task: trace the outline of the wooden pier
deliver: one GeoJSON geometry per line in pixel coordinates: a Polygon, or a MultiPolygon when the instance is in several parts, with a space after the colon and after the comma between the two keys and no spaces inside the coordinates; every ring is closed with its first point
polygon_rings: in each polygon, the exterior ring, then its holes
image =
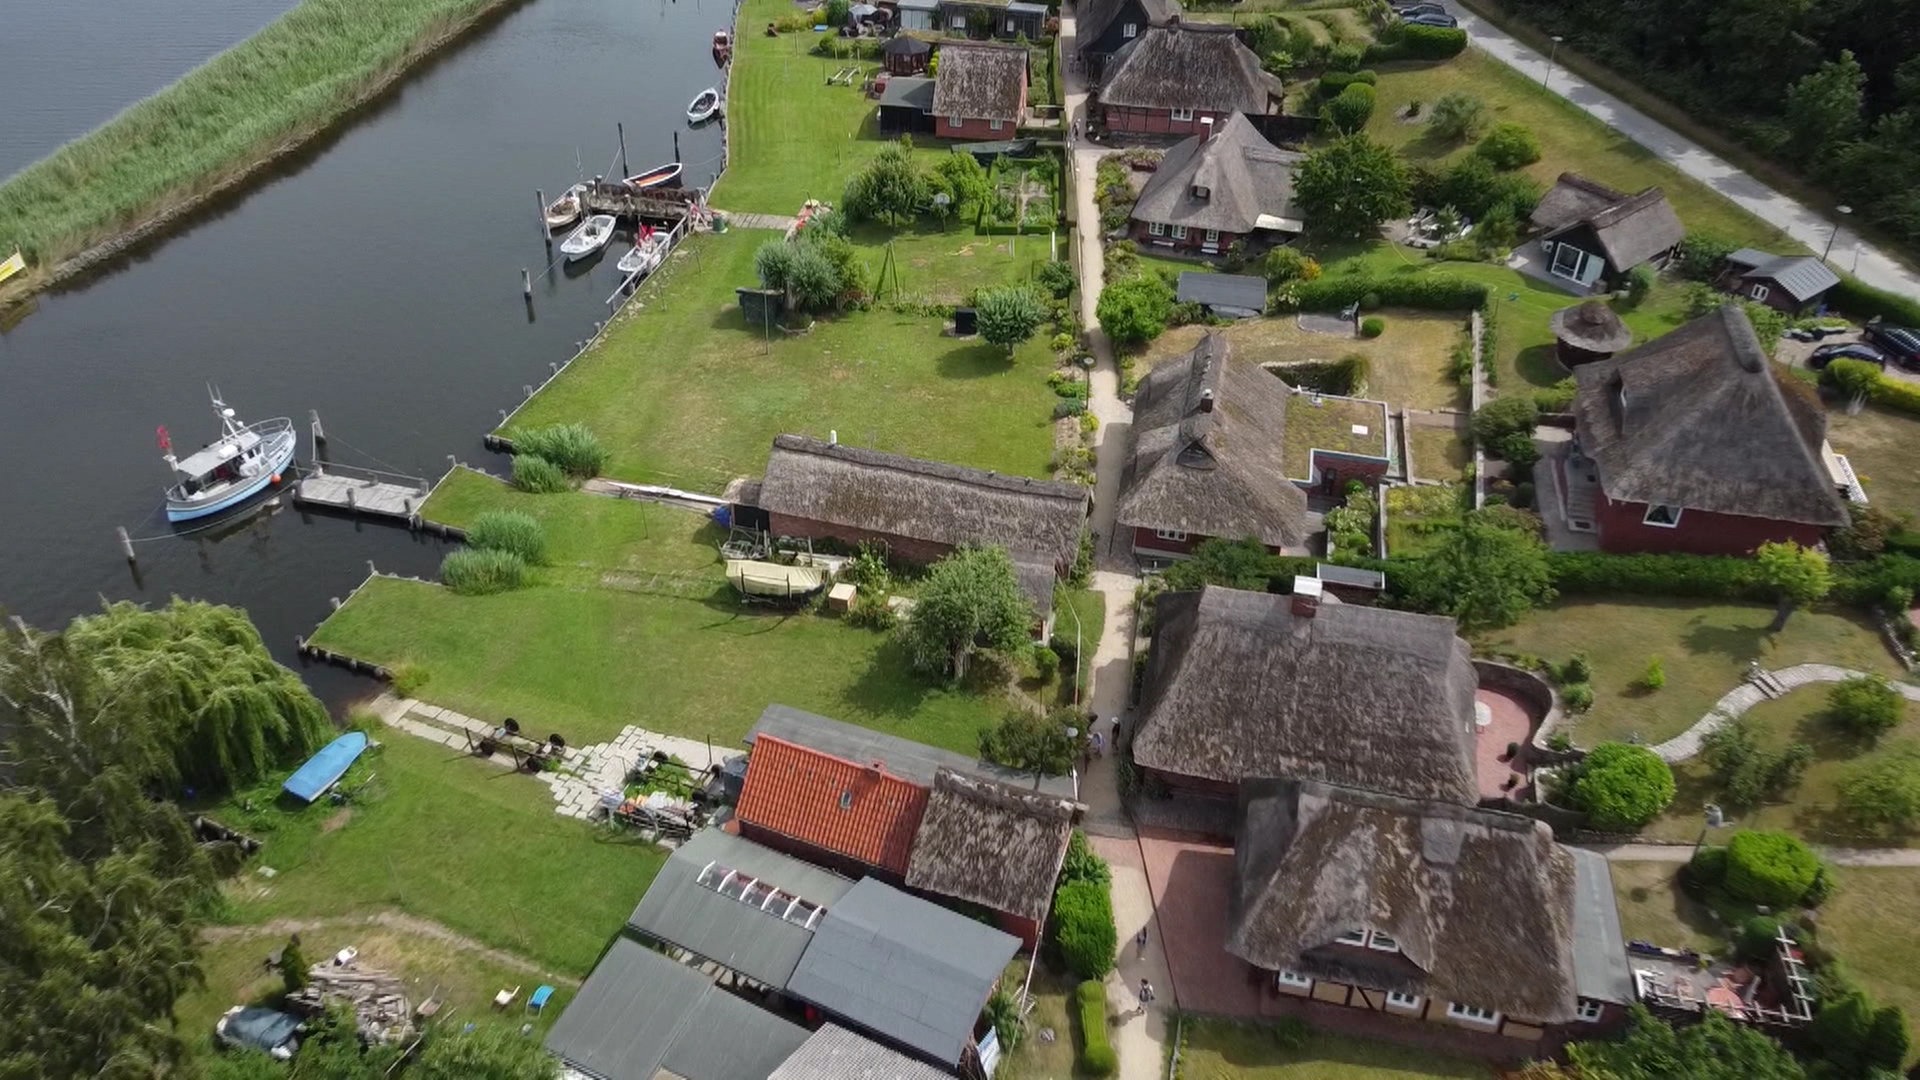
{"type": "Polygon", "coordinates": [[[675,225],[689,217],[699,200],[699,193],[696,189],[663,187],[637,190],[621,183],[588,183],[584,201],[584,212],[588,214],[610,214],[624,219],[649,221],[675,225]]]}
{"type": "Polygon", "coordinates": [[[323,507],[363,515],[396,519],[412,527],[417,523],[419,510],[432,487],[426,479],[316,461],[294,487],[293,499],[296,504],[323,507]]]}

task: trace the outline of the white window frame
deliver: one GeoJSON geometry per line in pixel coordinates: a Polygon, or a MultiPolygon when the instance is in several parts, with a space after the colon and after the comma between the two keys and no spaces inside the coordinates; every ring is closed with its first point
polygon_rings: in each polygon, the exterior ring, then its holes
{"type": "Polygon", "coordinates": [[[1423,1000],[1420,995],[1416,995],[1393,991],[1389,991],[1386,996],[1387,1004],[1391,1007],[1417,1009],[1423,1000]]]}
{"type": "Polygon", "coordinates": [[[1312,989],[1313,979],[1289,968],[1281,968],[1274,973],[1274,978],[1277,985],[1293,987],[1303,989],[1312,989]]]}
{"type": "Polygon", "coordinates": [[[1597,1022],[1602,1018],[1604,1007],[1602,1003],[1581,998],[1577,1003],[1576,1012],[1576,1020],[1582,1022],[1593,1023],[1597,1022]]]}
{"type": "Polygon", "coordinates": [[[1396,953],[1400,952],[1396,940],[1389,935],[1377,931],[1373,931],[1368,934],[1367,947],[1371,950],[1396,953]]]}
{"type": "Polygon", "coordinates": [[[1170,108],[1170,119],[1175,122],[1191,122],[1194,118],[1194,110],[1190,108],[1170,108]]]}
{"type": "Polygon", "coordinates": [[[1217,246],[1220,240],[1220,231],[1216,229],[1207,229],[1205,235],[1205,244],[1212,246],[1217,246]]]}
{"type": "Polygon", "coordinates": [[[967,20],[965,14],[956,14],[952,16],[949,29],[956,31],[965,31],[967,27],[967,20]]]}
{"type": "Polygon", "coordinates": [[[1585,271],[1587,262],[1591,256],[1585,251],[1565,242],[1556,243],[1550,262],[1549,270],[1551,274],[1570,280],[1579,280],[1585,271]],[[1562,255],[1570,251],[1574,256],[1569,260],[1563,260],[1562,255]]]}
{"type": "Polygon", "coordinates": [[[1187,228],[1183,225],[1172,225],[1170,229],[1171,238],[1177,240],[1183,240],[1187,238],[1187,228]]]}
{"type": "Polygon", "coordinates": [[[1342,933],[1335,940],[1336,944],[1364,947],[1367,941],[1368,931],[1356,929],[1342,933]]]}
{"type": "Polygon", "coordinates": [[[958,129],[962,128],[965,122],[963,118],[958,116],[949,116],[947,119],[948,124],[951,129],[958,129]]]}
{"type": "Polygon", "coordinates": [[[1167,227],[1165,223],[1159,222],[1150,222],[1148,226],[1149,235],[1157,237],[1166,235],[1167,227]]]}
{"type": "Polygon", "coordinates": [[[1013,18],[1009,17],[1006,23],[1006,33],[1011,35],[1016,33],[1016,22],[1013,18]]]}
{"type": "Polygon", "coordinates": [[[1770,292],[1769,287],[1763,284],[1755,283],[1750,288],[1750,296],[1754,301],[1763,302],[1766,300],[1770,292]]]}
{"type": "Polygon", "coordinates": [[[1124,39],[1133,39],[1138,35],[1139,27],[1137,23],[1130,22],[1123,25],[1122,31],[1124,39]]]}
{"type": "Polygon", "coordinates": [[[1155,529],[1154,534],[1157,539],[1175,542],[1186,542],[1189,538],[1189,533],[1183,530],[1171,529],[1155,529]]]}
{"type": "Polygon", "coordinates": [[[998,119],[994,119],[990,121],[990,130],[995,131],[1000,131],[1003,127],[1003,121],[998,119]]]}
{"type": "Polygon", "coordinates": [[[1502,1016],[1499,1012],[1456,1002],[1449,1002],[1447,1010],[1447,1018],[1454,1020],[1497,1028],[1502,1016]]]}
{"type": "Polygon", "coordinates": [[[1665,528],[1678,528],[1685,512],[1683,507],[1678,507],[1667,504],[1649,504],[1642,523],[1647,526],[1665,528]],[[1671,519],[1667,521],[1659,521],[1654,519],[1655,511],[1666,511],[1671,515],[1671,519]]]}

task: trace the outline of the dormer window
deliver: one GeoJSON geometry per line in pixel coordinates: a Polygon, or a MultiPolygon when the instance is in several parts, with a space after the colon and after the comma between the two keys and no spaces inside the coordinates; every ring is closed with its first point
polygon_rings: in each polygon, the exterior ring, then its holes
{"type": "Polygon", "coordinates": [[[1123,38],[1128,39],[1133,39],[1138,35],[1139,29],[1138,24],[1130,22],[1124,24],[1122,30],[1123,38]]]}
{"type": "Polygon", "coordinates": [[[1340,934],[1335,940],[1336,944],[1370,949],[1385,952],[1399,952],[1397,941],[1390,935],[1382,932],[1356,929],[1340,934]]]}
{"type": "Polygon", "coordinates": [[[1205,186],[1196,184],[1191,188],[1193,197],[1200,200],[1206,200],[1210,198],[1210,189],[1205,186]]]}
{"type": "Polygon", "coordinates": [[[1367,932],[1362,930],[1353,930],[1342,934],[1334,940],[1339,944],[1345,944],[1359,946],[1364,946],[1367,941],[1367,932]]]}
{"type": "Polygon", "coordinates": [[[1650,504],[1643,518],[1643,524],[1663,528],[1676,528],[1680,522],[1683,512],[1682,507],[1665,504],[1650,504]]]}
{"type": "Polygon", "coordinates": [[[1374,950],[1388,952],[1399,952],[1397,942],[1389,935],[1375,931],[1370,934],[1367,947],[1374,950]]]}

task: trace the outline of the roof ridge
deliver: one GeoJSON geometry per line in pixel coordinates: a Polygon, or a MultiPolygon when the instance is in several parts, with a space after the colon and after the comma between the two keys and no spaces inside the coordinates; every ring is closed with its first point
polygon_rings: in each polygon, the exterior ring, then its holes
{"type": "Polygon", "coordinates": [[[839,459],[857,464],[931,476],[977,486],[1077,501],[1085,497],[1086,489],[1080,485],[1003,473],[912,456],[824,441],[808,436],[788,433],[775,436],[774,447],[792,452],[839,459]]]}

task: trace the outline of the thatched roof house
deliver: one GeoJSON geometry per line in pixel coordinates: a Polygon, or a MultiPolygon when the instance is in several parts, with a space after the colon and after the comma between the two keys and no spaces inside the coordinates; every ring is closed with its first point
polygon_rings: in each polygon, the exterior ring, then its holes
{"type": "Polygon", "coordinates": [[[1476,674],[1451,618],[1334,603],[1312,607],[1296,597],[1211,587],[1157,597],[1145,689],[1132,749],[1135,761],[1171,784],[1227,793],[1244,780],[1269,777],[1321,780],[1417,798],[1474,804],[1479,796],[1472,755],[1476,674]]]}
{"type": "Polygon", "coordinates": [[[1672,528],[1685,526],[1679,511],[1697,511],[1827,527],[1846,525],[1850,516],[1824,459],[1827,414],[1802,384],[1777,375],[1742,308],[1731,304],[1635,349],[1578,368],[1574,405],[1581,451],[1597,466],[1600,487],[1609,501],[1672,508],[1672,528]]]}
{"type": "Polygon", "coordinates": [[[763,481],[758,485],[755,504],[770,516],[769,528],[776,534],[835,538],[848,543],[884,540],[897,556],[925,563],[964,545],[1004,547],[1016,556],[1038,556],[1061,570],[1073,564],[1091,495],[1084,487],[940,463],[792,435],[776,437],[763,481]]]}
{"type": "Polygon", "coordinates": [[[1099,91],[1099,101],[1105,109],[1183,110],[1224,116],[1232,112],[1266,114],[1285,93],[1280,80],[1262,69],[1259,57],[1238,40],[1233,26],[1225,24],[1175,22],[1149,28],[1115,53],[1108,63],[1105,81],[1099,91]]]}
{"type": "Polygon", "coordinates": [[[1543,194],[1531,214],[1529,221],[1534,231],[1550,231],[1581,221],[1627,199],[1627,194],[1574,173],[1564,172],[1558,177],[1556,183],[1543,194]]]}
{"type": "Polygon", "coordinates": [[[1544,1024],[1573,1021],[1579,993],[1574,951],[1576,870],[1573,854],[1554,842],[1549,826],[1531,818],[1443,802],[1422,801],[1315,782],[1261,781],[1244,786],[1228,950],[1258,967],[1478,1007],[1544,1024]]]}
{"type": "Polygon", "coordinates": [[[1002,43],[966,41],[944,41],[939,47],[933,110],[935,117],[994,121],[1016,125],[1024,113],[1028,55],[1024,46],[1002,43]]]}
{"type": "Polygon", "coordinates": [[[972,902],[1037,923],[1043,922],[1069,841],[1077,805],[1070,800],[1015,789],[943,768],[936,776],[912,850],[905,884],[910,887],[972,902]]]}
{"type": "Polygon", "coordinates": [[[1236,358],[1224,334],[1209,332],[1187,356],[1159,364],[1141,381],[1135,398],[1131,453],[1122,476],[1117,521],[1127,529],[1176,530],[1192,537],[1255,538],[1274,549],[1298,548],[1309,532],[1306,496],[1288,475],[1284,439],[1290,388],[1251,361],[1236,358]]]}
{"type": "Polygon", "coordinates": [[[1550,327],[1556,338],[1558,359],[1569,368],[1594,360],[1605,358],[1631,345],[1632,333],[1608,304],[1596,300],[1588,301],[1556,311],[1550,320],[1550,327]]]}
{"type": "Polygon", "coordinates": [[[1235,113],[1218,125],[1212,135],[1191,136],[1168,151],[1138,197],[1130,216],[1136,221],[1244,236],[1260,228],[1298,234],[1305,229],[1304,214],[1294,200],[1293,172],[1306,156],[1276,148],[1261,136],[1244,114],[1235,113]]]}
{"type": "Polygon", "coordinates": [[[1651,187],[1629,196],[1571,173],[1564,173],[1537,205],[1529,220],[1535,229],[1543,231],[1542,242],[1552,257],[1549,272],[1588,285],[1618,276],[1673,250],[1685,238],[1685,228],[1659,187],[1651,187]]]}
{"type": "Polygon", "coordinates": [[[1106,58],[1132,40],[1146,27],[1162,25],[1180,16],[1181,9],[1176,0],[1087,0],[1076,7],[1076,46],[1089,61],[1089,73],[1096,77],[1101,73],[1100,65],[1106,58]]]}

